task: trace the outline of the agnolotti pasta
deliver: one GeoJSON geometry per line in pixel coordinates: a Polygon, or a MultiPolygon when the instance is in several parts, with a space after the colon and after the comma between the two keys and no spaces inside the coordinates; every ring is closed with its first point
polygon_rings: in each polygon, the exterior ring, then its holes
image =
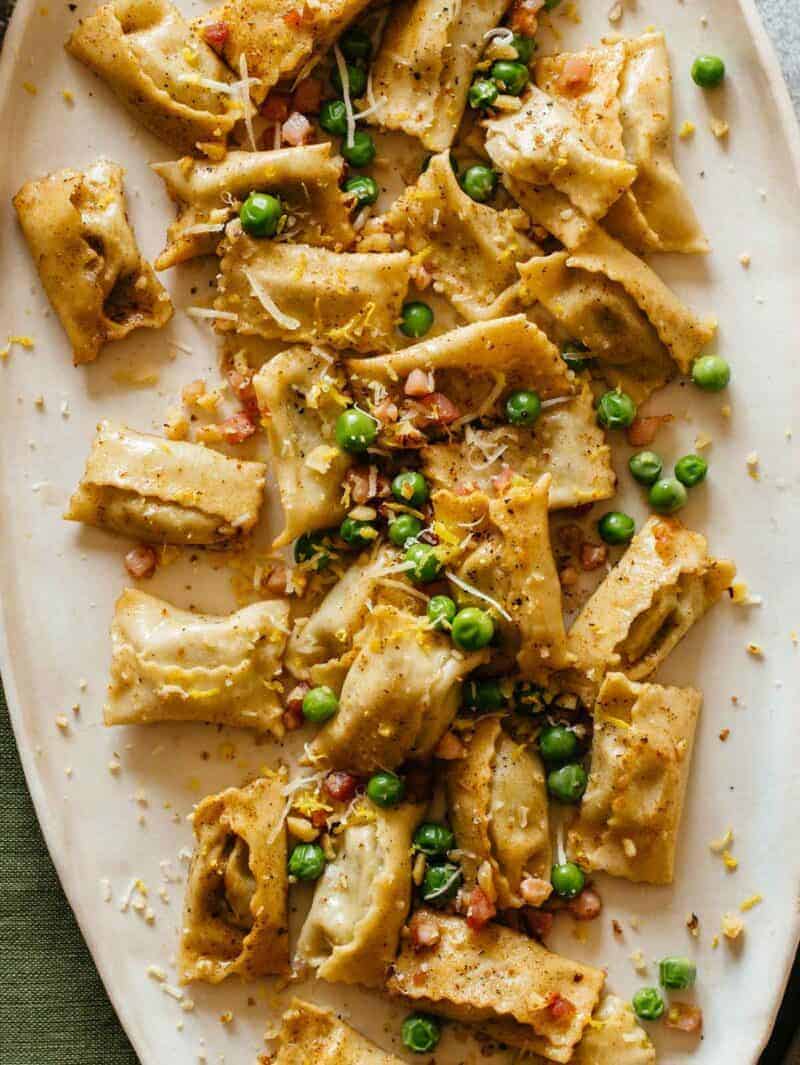
{"type": "Polygon", "coordinates": [[[227,616],[196,614],[139,591],[127,588],[117,600],[111,631],[112,647],[111,679],[104,715],[106,725],[146,724],[163,721],[194,721],[231,725],[282,736],[281,662],[288,631],[289,603],[277,600],[258,602],[227,616]]]}
{"type": "Polygon", "coordinates": [[[78,521],[152,543],[206,546],[219,545],[245,536],[256,524],[263,498],[265,467],[261,462],[236,460],[197,444],[169,440],[135,431],[108,421],[100,421],[83,476],[64,516],[67,520],[78,521]]]}
{"type": "Polygon", "coordinates": [[[107,342],[122,339],[138,327],[160,328],[172,317],[173,309],[168,294],[157,279],[150,264],[142,258],[127,216],[123,187],[123,167],[102,158],[82,172],[66,169],[25,184],[12,199],[43,287],[72,345],[73,360],[76,365],[94,361],[107,342]]]}
{"type": "Polygon", "coordinates": [[[495,165],[518,182],[535,186],[551,186],[568,197],[573,206],[591,219],[601,219],[611,206],[634,182],[637,172],[635,167],[624,160],[609,158],[599,150],[584,132],[569,106],[532,85],[523,99],[521,109],[486,122],[486,151],[495,165]]]}
{"type": "Polygon", "coordinates": [[[285,829],[282,824],[286,772],[276,772],[241,788],[231,788],[203,800],[194,811],[192,818],[196,842],[187,882],[178,966],[183,982],[204,981],[215,984],[234,974],[246,980],[288,972],[287,853],[285,829]]]}
{"type": "Polygon", "coordinates": [[[308,0],[300,7],[295,0],[227,0],[202,17],[202,25],[222,25],[226,31],[220,54],[235,71],[246,69],[250,78],[257,79],[251,90],[253,98],[260,103],[278,81],[298,79],[318,61],[348,24],[367,6],[369,0],[308,0]]]}
{"type": "Polygon", "coordinates": [[[272,461],[278,484],[286,524],[272,546],[285,546],[302,533],[340,524],[347,511],[343,493],[343,477],[353,461],[352,457],[336,445],[334,431],[337,416],[349,403],[342,389],[345,383],[331,356],[317,348],[293,347],[273,358],[253,380],[263,423],[266,427],[272,461]]]}
{"type": "Polygon", "coordinates": [[[216,326],[221,331],[256,335],[263,338],[331,345],[334,349],[351,349],[364,353],[390,349],[408,286],[409,253],[338,253],[318,247],[249,238],[237,220],[229,224],[222,254],[215,310],[236,316],[234,322],[221,317],[216,326]]]}
{"type": "Polygon", "coordinates": [[[439,941],[431,949],[417,952],[410,939],[403,939],[400,953],[387,986],[390,992],[401,995],[416,1006],[460,1021],[476,1023],[483,1031],[502,1042],[538,1054],[549,1061],[568,1063],[589,1022],[605,982],[604,972],[554,954],[533,939],[493,922],[476,931],[471,930],[464,918],[424,910],[425,918],[438,925],[439,941]],[[557,1019],[549,1008],[555,998],[567,1000],[574,1008],[557,1019]]]}
{"type": "Polygon", "coordinates": [[[665,884],[673,881],[676,848],[696,726],[702,702],[700,691],[635,683],[619,672],[606,675],[593,710],[594,723],[591,770],[577,820],[568,833],[568,854],[586,870],[599,870],[637,882],[665,884]]]}
{"type": "Polygon", "coordinates": [[[499,908],[520,907],[525,904],[519,887],[526,878],[549,881],[552,864],[545,776],[541,760],[531,747],[517,742],[504,730],[499,717],[487,716],[479,721],[467,744],[465,756],[448,764],[446,780],[449,813],[458,848],[465,855],[461,864],[468,884],[475,882],[480,867],[485,861],[490,866],[499,908]]]}
{"type": "Polygon", "coordinates": [[[570,629],[567,644],[575,659],[575,687],[586,694],[596,690],[608,670],[618,670],[634,680],[643,680],[650,676],[689,630],[731,585],[736,571],[732,562],[709,557],[705,537],[684,528],[676,519],[651,517],[631,542],[625,554],[588,601],[570,629]]]}
{"type": "Polygon", "coordinates": [[[343,165],[340,157],[331,158],[330,144],[322,143],[269,151],[230,151],[220,162],[209,162],[185,157],[174,161],[151,164],[153,169],[163,180],[170,196],[178,205],[178,219],[168,227],[166,247],[154,263],[160,271],[214,251],[222,236],[226,224],[236,215],[241,204],[252,191],[268,192],[279,197],[289,222],[286,231],[298,242],[340,249],[350,244],[354,236],[345,199],[339,187],[343,165]]]}
{"type": "Polygon", "coordinates": [[[391,209],[386,220],[391,228],[404,235],[405,243],[424,272],[433,278],[433,288],[445,296],[463,318],[472,321],[501,316],[511,302],[518,279],[515,263],[540,253],[540,249],[524,232],[530,224],[525,213],[518,210],[498,210],[472,200],[461,188],[453,171],[448,152],[434,156],[415,185],[408,188],[391,209]]]}
{"type": "Polygon", "coordinates": [[[232,87],[233,75],[168,0],[112,0],[81,21],[67,43],[67,50],[103,79],[133,116],[149,130],[177,150],[186,153],[224,148],[229,133],[244,113],[242,94],[232,87]]]}
{"type": "Polygon", "coordinates": [[[561,605],[561,589],[550,545],[548,517],[548,496],[551,479],[547,473],[534,483],[516,477],[498,496],[491,498],[479,492],[464,496],[445,489],[435,492],[432,498],[437,527],[442,529],[447,541],[458,543],[470,534],[466,549],[458,552],[448,571],[464,585],[475,589],[495,604],[504,650],[515,654],[520,671],[528,679],[544,681],[552,670],[565,668],[573,658],[568,652],[561,605]]]}
{"type": "Polygon", "coordinates": [[[574,1053],[570,1065],[643,1065],[656,1065],[656,1051],[648,1035],[636,1021],[632,1008],[628,1003],[614,995],[608,995],[601,1002],[574,1053]]]}
{"type": "Polygon", "coordinates": [[[317,977],[330,982],[356,983],[371,987],[383,987],[388,969],[398,952],[400,936],[411,902],[412,836],[424,813],[424,806],[407,803],[392,809],[376,809],[366,804],[352,810],[336,841],[337,853],[317,883],[313,901],[300,935],[295,963],[315,969],[317,977]]]}
{"type": "Polygon", "coordinates": [[[613,497],[616,480],[604,434],[597,423],[592,391],[585,385],[576,396],[544,408],[533,428],[522,428],[508,424],[486,429],[467,426],[461,440],[430,444],[421,451],[425,475],[437,486],[479,490],[486,493],[492,491],[494,478],[503,475],[506,469],[534,482],[547,471],[552,477],[548,500],[550,510],[574,507],[613,497]]]}
{"type": "Polygon", "coordinates": [[[509,4],[509,0],[486,0],[479,4],[443,4],[438,0],[405,0],[395,4],[372,68],[374,97],[384,100],[369,121],[385,128],[399,130],[419,138],[428,150],[439,151],[448,148],[453,141],[465,108],[473,70],[484,45],[484,34],[498,24],[509,4]]]}
{"type": "Polygon", "coordinates": [[[342,684],[338,712],[319,732],[311,747],[312,757],[321,762],[358,773],[395,768],[408,758],[422,759],[430,756],[458,710],[461,680],[489,658],[486,651],[464,654],[456,650],[448,637],[427,627],[423,618],[384,602],[374,608],[355,642],[357,653],[342,684]]]}
{"type": "Polygon", "coordinates": [[[306,1062],[313,1062],[317,1065],[403,1065],[398,1058],[381,1050],[373,1043],[339,1018],[331,1011],[294,998],[288,1011],[284,1014],[278,1038],[278,1051],[273,1065],[301,1065],[306,1062]]]}

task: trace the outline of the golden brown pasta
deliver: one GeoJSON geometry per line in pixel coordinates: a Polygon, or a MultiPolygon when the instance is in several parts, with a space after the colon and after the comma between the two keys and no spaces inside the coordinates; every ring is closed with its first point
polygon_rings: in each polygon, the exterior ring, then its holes
{"type": "Polygon", "coordinates": [[[447,764],[446,779],[449,813],[458,848],[465,853],[461,863],[468,886],[474,883],[482,862],[490,866],[499,908],[520,907],[524,904],[519,887],[525,876],[549,881],[552,861],[549,832],[548,805],[542,761],[532,748],[517,743],[504,731],[500,718],[488,716],[480,720],[468,740],[464,757],[447,764]]]}
{"type": "Polygon", "coordinates": [[[264,463],[233,459],[197,444],[172,441],[135,431],[104,420],[98,426],[82,480],[71,499],[64,518],[104,528],[146,542],[182,545],[219,545],[245,536],[256,525],[263,497],[265,470],[264,463]]]}
{"type": "MultiPolygon", "coordinates": [[[[374,1044],[336,1016],[332,1011],[295,999],[284,1015],[278,1037],[279,1043],[274,1065],[307,1065],[312,1062],[318,1065],[401,1065],[400,1059],[381,1050],[374,1044]]],[[[630,1065],[639,1065],[631,1061],[630,1065]]]]}
{"type": "Polygon", "coordinates": [[[577,820],[568,833],[568,854],[587,870],[600,870],[637,882],[667,884],[673,881],[677,839],[691,759],[695,729],[702,701],[701,693],[693,689],[666,688],[653,684],[636,684],[620,673],[607,674],[595,703],[591,771],[577,820]]]}
{"type": "Polygon", "coordinates": [[[337,856],[328,863],[316,886],[313,902],[300,933],[295,961],[313,968],[319,978],[331,982],[356,983],[375,988],[384,986],[388,968],[398,952],[401,931],[406,919],[411,901],[412,836],[424,813],[424,807],[407,803],[392,809],[376,809],[365,801],[349,814],[343,830],[336,838],[337,856]]]}
{"type": "Polygon", "coordinates": [[[72,345],[74,364],[93,362],[107,342],[123,338],[138,327],[161,328],[174,313],[169,297],[140,253],[126,213],[123,185],[123,167],[102,158],[82,172],[66,169],[25,184],[12,200],[44,289],[72,345]]]}
{"type": "Polygon", "coordinates": [[[111,681],[104,713],[106,725],[141,724],[163,721],[196,721],[232,725],[282,735],[281,662],[288,630],[289,607],[286,601],[267,601],[255,603],[227,616],[197,615],[137,590],[126,589],[117,601],[112,629],[111,681]]]}
{"type": "Polygon", "coordinates": [[[182,152],[193,153],[206,147],[219,149],[223,147],[233,126],[243,114],[242,96],[230,87],[234,77],[212,50],[168,0],[112,0],[81,21],[67,43],[67,50],[104,80],[132,115],[154,134],[182,152]]]}
{"type": "Polygon", "coordinates": [[[463,918],[424,911],[428,920],[436,923],[441,937],[432,949],[416,952],[410,939],[403,939],[401,950],[388,984],[390,992],[401,995],[417,1006],[464,1022],[474,1022],[488,1034],[509,1045],[540,1054],[551,1062],[569,1062],[597,1003],[605,978],[604,972],[553,954],[533,939],[492,922],[479,931],[471,931],[463,918]],[[575,1009],[557,1020],[549,1008],[555,999],[566,999],[575,1009]]]}
{"type": "Polygon", "coordinates": [[[288,971],[287,856],[285,830],[281,823],[284,804],[285,773],[281,772],[257,780],[243,788],[230,788],[217,795],[205,798],[194,810],[193,821],[196,843],[187,883],[179,961],[182,982],[200,980],[215,984],[234,974],[248,981],[270,974],[283,974],[288,971]]]}

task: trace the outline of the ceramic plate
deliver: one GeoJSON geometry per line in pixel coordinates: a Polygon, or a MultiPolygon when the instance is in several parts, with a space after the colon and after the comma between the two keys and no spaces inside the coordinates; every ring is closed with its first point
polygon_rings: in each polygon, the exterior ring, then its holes
{"type": "MultiPolygon", "coordinates": [[[[126,583],[123,540],[61,521],[65,501],[80,477],[96,421],[108,415],[144,430],[158,430],[182,385],[199,376],[216,380],[216,345],[208,325],[187,318],[183,309],[206,298],[211,262],[163,274],[177,308],[168,330],[137,332],[86,368],[73,369],[65,337],[47,304],[9,203],[22,182],[63,166],[82,167],[103,154],[125,165],[131,216],[145,256],[159,252],[173,209],[148,163],[171,153],[132,122],[104,86],[63,52],[62,41],[91,3],[49,5],[27,0],[17,9],[2,58],[0,129],[3,139],[0,323],[3,333],[33,337],[32,350],[14,344],[0,367],[2,531],[0,557],[3,608],[2,673],[27,778],[57,869],[114,1004],[144,1065],[254,1061],[291,990],[271,985],[175,988],[174,960],[191,829],[185,817],[201,796],[241,780],[284,752],[241,732],[190,726],[108,730],[101,723],[113,602],[126,583]]],[[[655,22],[667,32],[675,76],[676,124],[695,122],[695,136],[676,142],[677,161],[714,247],[709,258],[661,256],[656,267],[693,306],[720,319],[719,349],[735,367],[732,388],[718,397],[677,384],[656,396],[650,409],[676,416],[658,444],[669,456],[690,452],[699,433],[709,436],[710,481],[693,493],[685,522],[707,534],[715,554],[733,557],[759,606],[719,605],[667,661],[659,679],[702,687],[705,700],[682,830],[675,887],[646,889],[600,879],[605,915],[588,927],[559,921],[553,948],[609,969],[609,988],[627,998],[642,982],[629,957],[641,950],[654,982],[653,960],[668,952],[696,956],[699,974],[696,996],[705,1016],[705,1039],[697,1044],[658,1026],[654,1034],[663,1064],[749,1065],[768,1037],[796,945],[800,838],[796,824],[800,786],[797,718],[800,542],[798,277],[800,273],[800,206],[798,134],[777,64],[749,0],[641,0],[625,4],[622,23],[608,23],[610,0],[582,5],[582,23],[559,17],[566,47],[590,42],[613,30],[634,35],[655,22]],[[729,74],[724,92],[704,95],[688,77],[692,57],[706,49],[725,56],[729,74]],[[723,915],[757,894],[764,899],[746,914],[746,932],[736,948],[715,942],[723,915]],[[738,869],[730,872],[708,845],[730,827],[738,869]],[[730,123],[729,137],[717,140],[709,127],[714,115],[730,123]],[[692,912],[700,919],[696,939],[685,926],[692,912]]],[[[231,608],[230,570],[218,559],[188,555],[159,571],[147,589],[183,605],[213,611],[231,608]]],[[[320,984],[301,991],[335,1006],[383,1046],[398,1053],[401,1009],[366,993],[320,984]]],[[[437,1063],[486,1061],[464,1031],[449,1025],[437,1063]]],[[[639,519],[645,517],[641,497],[633,490],[619,501],[639,519]]],[[[614,448],[620,473],[628,453],[614,448]]]]}

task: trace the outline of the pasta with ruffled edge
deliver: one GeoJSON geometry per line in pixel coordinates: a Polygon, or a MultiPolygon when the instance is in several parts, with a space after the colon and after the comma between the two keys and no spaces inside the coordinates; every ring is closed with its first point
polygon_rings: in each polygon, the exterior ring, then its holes
{"type": "MultiPolygon", "coordinates": [[[[656,1065],[656,1051],[648,1035],[636,1021],[633,1011],[628,1003],[614,995],[607,995],[595,1011],[571,1060],[571,1065],[656,1065]]],[[[534,1056],[531,1061],[543,1065],[545,1059],[534,1056]]]]}
{"type": "Polygon", "coordinates": [[[381,1050],[373,1043],[339,1018],[331,1011],[295,998],[283,1016],[281,1029],[278,1034],[278,1051],[273,1065],[303,1065],[312,1061],[318,1065],[402,1065],[400,1059],[381,1050]]]}

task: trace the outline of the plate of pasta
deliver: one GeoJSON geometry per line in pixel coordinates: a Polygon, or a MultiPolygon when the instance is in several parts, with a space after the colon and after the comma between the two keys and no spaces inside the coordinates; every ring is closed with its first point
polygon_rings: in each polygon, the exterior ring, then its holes
{"type": "Polygon", "coordinates": [[[142,1062],[380,1065],[411,1061],[619,1065],[754,1063],[767,1040],[797,943],[796,599],[798,466],[792,436],[800,397],[795,286],[800,242],[799,138],[787,96],[751,1],[665,4],[510,0],[224,0],[216,6],[155,0],[83,0],[57,11],[21,2],[3,53],[0,123],[13,150],[3,171],[2,675],[28,783],[59,874],[115,1007],[142,1062]]]}

